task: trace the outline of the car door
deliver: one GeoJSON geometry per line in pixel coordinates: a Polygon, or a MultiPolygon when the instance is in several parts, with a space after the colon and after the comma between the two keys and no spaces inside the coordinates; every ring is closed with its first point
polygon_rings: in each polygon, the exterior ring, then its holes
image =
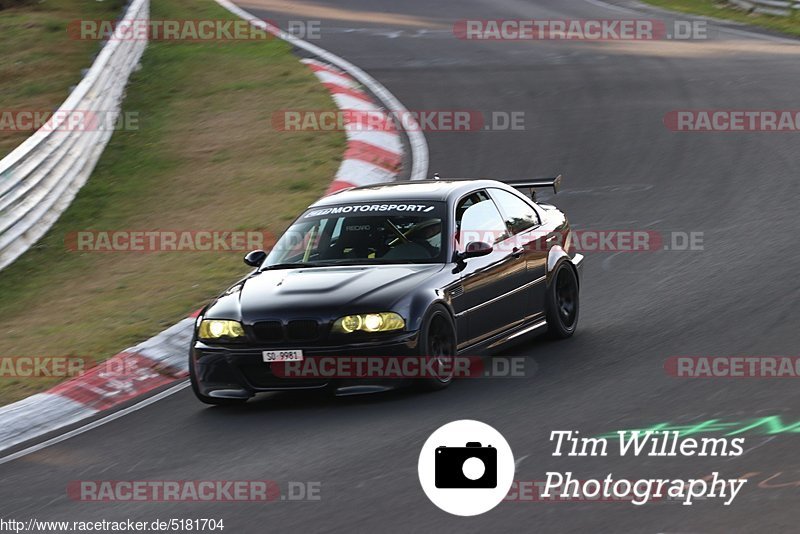
{"type": "Polygon", "coordinates": [[[531,320],[543,314],[545,301],[547,257],[550,237],[542,228],[540,219],[536,211],[527,200],[517,194],[498,188],[490,188],[488,191],[500,211],[509,230],[511,237],[506,241],[510,247],[518,253],[525,265],[525,269],[518,282],[518,286],[524,286],[525,302],[523,310],[525,320],[531,320]]]}
{"type": "Polygon", "coordinates": [[[485,191],[478,191],[461,200],[456,207],[456,251],[463,252],[469,242],[482,241],[490,244],[495,248],[489,255],[466,259],[461,267],[461,282],[463,293],[454,302],[459,333],[459,349],[477,343],[521,323],[525,307],[525,296],[518,288],[518,283],[525,273],[526,266],[520,255],[502,243],[509,237],[509,232],[497,207],[485,191]]]}

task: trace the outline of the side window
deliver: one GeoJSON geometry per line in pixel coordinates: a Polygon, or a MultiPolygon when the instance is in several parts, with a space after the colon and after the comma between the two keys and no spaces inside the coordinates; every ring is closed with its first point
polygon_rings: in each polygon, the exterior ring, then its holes
{"type": "Polygon", "coordinates": [[[494,204],[485,192],[479,192],[468,197],[460,202],[456,211],[457,215],[458,237],[457,249],[461,251],[465,249],[467,243],[475,241],[481,241],[493,244],[500,242],[508,237],[506,226],[499,212],[494,204]]]}
{"type": "Polygon", "coordinates": [[[517,234],[538,225],[540,220],[534,209],[524,201],[515,195],[506,191],[499,189],[491,189],[490,191],[493,199],[495,200],[503,213],[506,223],[514,236],[517,234]]]}
{"type": "Polygon", "coordinates": [[[489,200],[488,194],[484,191],[477,191],[460,200],[456,208],[456,223],[457,229],[460,225],[464,214],[467,209],[473,205],[483,201],[489,200]]]}

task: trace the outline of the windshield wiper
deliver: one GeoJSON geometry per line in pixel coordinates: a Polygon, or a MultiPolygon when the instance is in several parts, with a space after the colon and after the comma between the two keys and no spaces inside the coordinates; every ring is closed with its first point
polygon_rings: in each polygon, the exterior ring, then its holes
{"type": "Polygon", "coordinates": [[[280,263],[264,266],[260,269],[261,271],[282,269],[301,268],[318,267],[322,265],[317,263],[303,262],[290,262],[288,263],[280,263]]]}
{"type": "Polygon", "coordinates": [[[387,260],[379,258],[365,259],[354,258],[352,259],[330,260],[331,262],[324,264],[330,266],[334,265],[337,266],[376,266],[396,264],[405,264],[422,263],[418,260],[402,259],[395,259],[387,260]]]}
{"type": "Polygon", "coordinates": [[[379,259],[355,259],[350,259],[328,260],[311,263],[312,262],[294,262],[280,263],[264,266],[259,271],[299,268],[311,268],[339,266],[376,266],[396,264],[406,264],[429,263],[418,260],[400,259],[393,259],[390,261],[382,261],[379,259]]]}

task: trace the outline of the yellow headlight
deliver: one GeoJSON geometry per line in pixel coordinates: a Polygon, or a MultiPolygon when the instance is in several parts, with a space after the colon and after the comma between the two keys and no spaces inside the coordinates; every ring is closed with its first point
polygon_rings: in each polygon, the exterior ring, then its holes
{"type": "Polygon", "coordinates": [[[346,332],[352,332],[361,328],[362,324],[361,316],[356,315],[354,316],[346,316],[341,319],[341,325],[342,329],[346,332]]]}
{"type": "Polygon", "coordinates": [[[380,330],[383,324],[383,317],[379,314],[369,314],[364,317],[364,330],[371,332],[381,331],[380,330]]]}
{"type": "Polygon", "coordinates": [[[376,313],[346,316],[339,319],[333,324],[333,333],[351,333],[355,331],[374,332],[382,332],[405,329],[405,324],[404,320],[399,314],[392,312],[384,312],[380,313],[376,313]]]}
{"type": "Polygon", "coordinates": [[[235,338],[244,337],[245,335],[242,325],[238,321],[208,319],[201,322],[198,332],[198,337],[201,339],[213,340],[223,338],[235,338]]]}

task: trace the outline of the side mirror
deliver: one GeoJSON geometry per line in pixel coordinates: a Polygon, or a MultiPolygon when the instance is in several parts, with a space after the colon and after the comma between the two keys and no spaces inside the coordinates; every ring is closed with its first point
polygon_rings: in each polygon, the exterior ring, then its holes
{"type": "Polygon", "coordinates": [[[466,259],[485,256],[489,254],[493,251],[493,246],[485,242],[476,241],[468,243],[464,252],[460,254],[461,260],[466,259]]]}
{"type": "Polygon", "coordinates": [[[267,253],[262,250],[255,250],[248,253],[244,258],[244,263],[248,265],[256,268],[261,266],[267,257],[267,253]]]}

